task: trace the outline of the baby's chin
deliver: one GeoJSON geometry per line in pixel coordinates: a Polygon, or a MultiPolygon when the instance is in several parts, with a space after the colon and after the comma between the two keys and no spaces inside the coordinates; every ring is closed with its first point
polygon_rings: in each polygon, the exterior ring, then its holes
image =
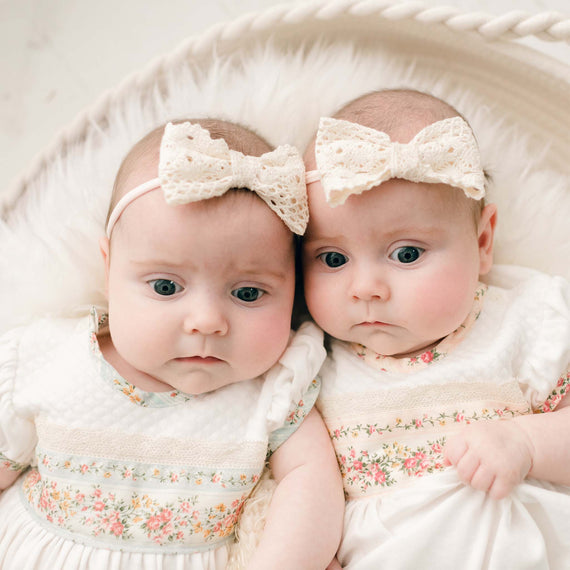
{"type": "Polygon", "coordinates": [[[395,358],[411,358],[419,356],[436,347],[441,342],[441,338],[433,341],[418,343],[409,343],[387,342],[384,340],[377,340],[373,339],[366,341],[360,340],[349,340],[349,342],[355,342],[380,355],[395,358]]]}

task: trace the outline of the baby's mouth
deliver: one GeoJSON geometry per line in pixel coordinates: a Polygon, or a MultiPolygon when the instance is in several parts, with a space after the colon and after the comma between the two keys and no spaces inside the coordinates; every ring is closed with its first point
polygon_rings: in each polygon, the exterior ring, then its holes
{"type": "Polygon", "coordinates": [[[182,357],[174,359],[178,362],[188,363],[203,364],[211,364],[222,363],[223,360],[213,356],[191,356],[187,357],[182,357]]]}

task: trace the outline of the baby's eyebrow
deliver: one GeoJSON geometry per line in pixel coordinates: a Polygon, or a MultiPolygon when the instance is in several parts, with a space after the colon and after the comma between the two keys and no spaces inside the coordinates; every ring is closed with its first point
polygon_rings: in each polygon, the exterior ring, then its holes
{"type": "Polygon", "coordinates": [[[433,224],[416,224],[407,224],[395,225],[394,227],[388,228],[384,231],[384,235],[388,238],[402,234],[418,235],[426,236],[437,235],[441,234],[444,230],[441,225],[433,224]]]}
{"type": "Polygon", "coordinates": [[[233,268],[234,271],[239,272],[239,274],[253,279],[257,278],[258,279],[269,277],[278,280],[283,280],[288,276],[288,271],[277,267],[276,268],[258,267],[253,266],[249,267],[237,266],[233,268]]]}
{"type": "MultiPolygon", "coordinates": [[[[228,270],[236,272],[243,276],[251,278],[269,276],[281,280],[287,277],[288,272],[278,267],[273,268],[255,265],[246,266],[240,265],[231,262],[227,265],[228,270]]],[[[192,266],[185,262],[164,259],[156,259],[152,258],[144,259],[135,259],[131,258],[130,262],[135,265],[143,267],[155,267],[159,269],[163,268],[184,269],[188,269],[192,266]]]]}
{"type": "Polygon", "coordinates": [[[171,260],[164,258],[160,259],[150,258],[136,259],[138,258],[130,258],[129,261],[131,263],[138,266],[151,267],[165,267],[180,268],[188,266],[188,264],[180,261],[171,260]]]}

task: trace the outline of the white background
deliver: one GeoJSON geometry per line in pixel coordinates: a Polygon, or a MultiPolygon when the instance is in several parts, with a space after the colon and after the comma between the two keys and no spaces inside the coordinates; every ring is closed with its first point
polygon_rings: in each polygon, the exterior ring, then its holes
{"type": "MultiPolygon", "coordinates": [[[[196,35],[216,23],[233,20],[246,13],[261,11],[277,4],[294,3],[300,0],[0,0],[0,192],[50,140],[59,129],[70,122],[80,110],[94,102],[102,92],[117,85],[127,74],[142,69],[150,59],[174,50],[182,40],[191,35],[196,35]]],[[[498,15],[513,10],[523,10],[532,14],[550,10],[561,12],[570,17],[570,0],[424,0],[424,4],[454,6],[466,12],[481,11],[498,15]]],[[[536,41],[531,44],[570,64],[570,45],[536,41]]]]}

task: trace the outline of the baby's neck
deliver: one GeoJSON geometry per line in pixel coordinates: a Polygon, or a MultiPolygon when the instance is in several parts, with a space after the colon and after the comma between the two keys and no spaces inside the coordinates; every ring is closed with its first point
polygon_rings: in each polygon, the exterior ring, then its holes
{"type": "Polygon", "coordinates": [[[385,358],[404,359],[418,357],[426,352],[427,352],[438,346],[444,339],[445,337],[423,347],[416,348],[412,351],[388,355],[381,353],[376,352],[372,347],[365,346],[366,349],[373,352],[373,353],[385,358]]]}
{"type": "Polygon", "coordinates": [[[397,359],[410,358],[416,357],[429,351],[436,347],[443,339],[438,339],[438,340],[430,344],[423,347],[414,349],[413,351],[391,355],[390,356],[397,359]]]}

